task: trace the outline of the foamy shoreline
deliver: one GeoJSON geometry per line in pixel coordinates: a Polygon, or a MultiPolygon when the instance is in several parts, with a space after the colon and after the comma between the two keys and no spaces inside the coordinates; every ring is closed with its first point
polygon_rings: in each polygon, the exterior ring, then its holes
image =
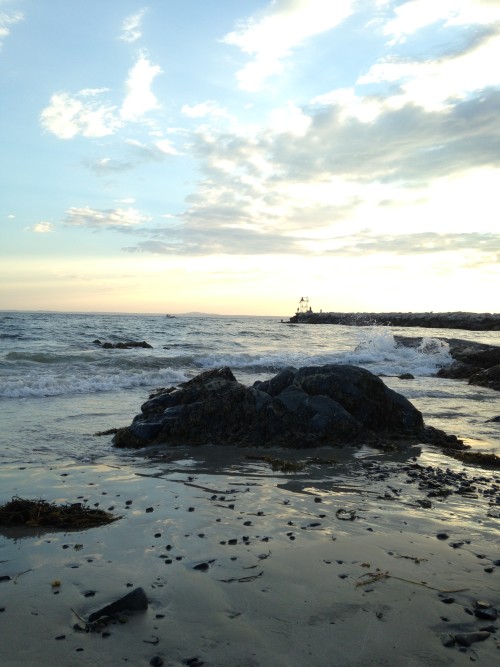
{"type": "Polygon", "coordinates": [[[273,473],[264,461],[243,459],[251,452],[229,448],[202,447],[192,451],[176,450],[177,460],[127,458],[117,467],[116,458],[97,464],[3,469],[2,503],[16,495],[65,502],[85,501],[123,516],[114,524],[81,532],[42,532],[23,538],[23,531],[0,537],[0,574],[12,577],[0,583],[0,620],[5,640],[0,647],[0,662],[6,666],[149,665],[154,658],[171,667],[186,664],[222,667],[274,667],[390,665],[465,665],[476,659],[491,665],[498,656],[498,633],[468,647],[444,647],[443,638],[493,625],[474,616],[474,601],[485,600],[500,608],[498,525],[494,501],[500,474],[463,466],[431,449],[413,451],[419,464],[485,477],[475,493],[434,497],[409,482],[403,465],[377,453],[352,460],[352,450],[325,449],[315,452],[271,452],[284,458],[317,456],[318,462],[297,473],[273,473]],[[71,609],[83,617],[141,585],[150,600],[149,610],[132,615],[127,624],[110,624],[103,633],[82,633],[73,628],[78,621],[71,609]],[[330,458],[344,458],[340,464],[322,462],[330,458]],[[418,499],[430,501],[431,507],[417,504],[418,499]]]}

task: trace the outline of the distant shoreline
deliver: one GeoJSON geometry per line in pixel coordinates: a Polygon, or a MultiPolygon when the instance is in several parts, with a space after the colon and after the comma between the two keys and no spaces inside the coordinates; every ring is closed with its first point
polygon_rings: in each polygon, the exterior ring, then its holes
{"type": "Polygon", "coordinates": [[[370,326],[374,325],[412,327],[459,329],[475,331],[500,331],[500,314],[461,312],[433,313],[435,312],[417,313],[410,312],[406,313],[399,312],[383,313],[358,313],[324,312],[317,313],[310,311],[303,313],[297,313],[289,319],[289,323],[310,324],[337,324],[351,326],[370,326]]]}

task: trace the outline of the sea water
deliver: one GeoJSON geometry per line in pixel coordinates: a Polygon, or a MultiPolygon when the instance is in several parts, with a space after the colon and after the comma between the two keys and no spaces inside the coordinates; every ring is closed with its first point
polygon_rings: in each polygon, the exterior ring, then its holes
{"type": "Polygon", "coordinates": [[[392,327],[352,327],[336,325],[296,325],[277,317],[224,317],[20,312],[2,312],[0,316],[0,464],[48,465],[63,460],[90,462],[128,456],[113,449],[110,437],[95,437],[96,432],[128,425],[140,410],[140,406],[156,388],[174,386],[207,369],[229,366],[238,380],[247,385],[272,376],[284,367],[338,363],[361,366],[382,377],[387,385],[404,395],[422,412],[426,423],[456,435],[477,449],[500,452],[499,423],[487,421],[500,414],[499,392],[469,385],[466,381],[437,378],[437,371],[452,361],[444,338],[455,338],[500,345],[500,332],[478,332],[392,327]],[[146,341],[152,348],[107,349],[101,344],[127,341],[146,341]],[[396,344],[395,336],[423,336],[422,344],[415,349],[396,344]],[[412,373],[414,380],[398,379],[402,373],[412,373]]]}

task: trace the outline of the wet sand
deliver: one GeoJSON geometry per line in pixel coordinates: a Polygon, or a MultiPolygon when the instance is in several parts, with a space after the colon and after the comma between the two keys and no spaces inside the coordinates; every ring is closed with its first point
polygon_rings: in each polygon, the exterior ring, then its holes
{"type": "Polygon", "coordinates": [[[500,610],[500,473],[463,465],[429,448],[412,452],[417,460],[398,461],[368,450],[354,459],[350,450],[263,451],[206,447],[146,458],[136,456],[79,466],[70,462],[50,468],[3,468],[0,502],[15,496],[61,502],[85,502],[122,516],[116,523],[80,532],[53,532],[17,529],[0,532],[0,628],[0,663],[4,666],[179,665],[226,667],[424,666],[494,664],[500,655],[500,622],[475,616],[478,600],[500,610]],[[91,613],[140,586],[147,592],[149,608],[86,633],[76,629],[91,613]],[[268,462],[245,455],[310,459],[304,470],[288,473],[272,471],[268,462]],[[427,467],[466,473],[447,496],[427,467]],[[486,629],[488,637],[467,647],[448,641],[457,635],[486,629]]]}

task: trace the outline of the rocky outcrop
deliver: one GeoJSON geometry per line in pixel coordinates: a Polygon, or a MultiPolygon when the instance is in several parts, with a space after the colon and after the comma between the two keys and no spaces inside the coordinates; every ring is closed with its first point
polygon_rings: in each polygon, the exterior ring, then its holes
{"type": "MultiPolygon", "coordinates": [[[[500,346],[496,346],[452,338],[438,338],[448,344],[450,356],[454,359],[450,365],[440,369],[437,373],[438,377],[453,379],[467,379],[470,384],[485,387],[496,390],[500,390],[500,346]]],[[[411,337],[395,336],[395,341],[400,345],[408,347],[418,347],[423,341],[423,337],[411,337]]]]}
{"type": "Polygon", "coordinates": [[[129,427],[117,431],[113,441],[116,447],[141,447],[151,444],[177,445],[182,444],[197,445],[201,444],[300,447],[370,443],[383,448],[398,439],[417,439],[421,442],[435,442],[449,446],[461,446],[456,438],[425,426],[420,412],[404,397],[386,386],[381,379],[363,368],[347,365],[328,365],[285,369],[269,380],[248,387],[237,382],[229,368],[208,371],[176,387],[160,390],[151,396],[129,427]]]}
{"type": "Polygon", "coordinates": [[[152,346],[145,341],[140,342],[136,341],[129,341],[114,343],[106,342],[102,343],[100,340],[96,339],[93,343],[100,346],[104,349],[120,349],[143,348],[152,348],[152,346]]]}
{"type": "Polygon", "coordinates": [[[442,328],[449,329],[459,329],[479,331],[500,331],[500,314],[459,312],[437,313],[430,312],[422,313],[403,313],[399,312],[385,313],[346,313],[326,312],[315,313],[311,311],[304,313],[298,313],[289,319],[290,323],[323,324],[337,324],[355,326],[366,326],[381,325],[407,327],[442,328]]]}

